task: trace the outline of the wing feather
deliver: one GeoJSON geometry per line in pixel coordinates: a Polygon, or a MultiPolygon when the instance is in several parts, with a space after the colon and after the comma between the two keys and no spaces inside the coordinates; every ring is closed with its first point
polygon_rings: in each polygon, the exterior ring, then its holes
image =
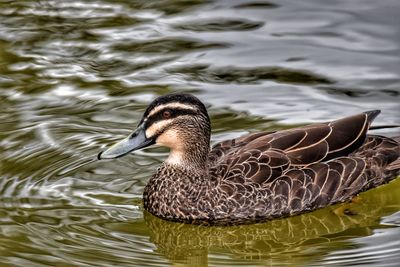
{"type": "Polygon", "coordinates": [[[400,137],[399,141],[379,136],[366,136],[367,128],[380,111],[371,111],[328,123],[316,124],[289,130],[251,134],[240,138],[228,140],[215,145],[210,154],[210,169],[218,179],[225,194],[239,203],[244,201],[254,204],[256,214],[261,217],[267,212],[270,217],[299,213],[303,211],[311,210],[331,204],[349,200],[352,196],[390,180],[394,174],[399,173],[400,137]],[[256,195],[257,200],[251,200],[251,195],[256,195]]]}

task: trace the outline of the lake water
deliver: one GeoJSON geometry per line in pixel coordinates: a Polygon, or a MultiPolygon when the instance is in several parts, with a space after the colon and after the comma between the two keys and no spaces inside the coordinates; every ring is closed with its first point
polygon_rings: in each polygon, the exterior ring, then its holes
{"type": "MultiPolygon", "coordinates": [[[[150,148],[114,161],[96,161],[95,156],[106,146],[122,138],[134,128],[148,103],[157,96],[174,91],[192,92],[207,104],[212,121],[214,142],[255,131],[283,129],[312,122],[329,120],[372,109],[383,110],[375,124],[400,124],[400,0],[270,1],[202,1],[198,0],[166,1],[129,0],[13,1],[0,0],[0,266],[283,266],[397,266],[400,261],[400,179],[361,195],[357,202],[323,209],[299,216],[253,225],[230,227],[203,227],[167,222],[156,218],[143,211],[141,196],[146,182],[168,153],[164,148],[150,148]]],[[[376,134],[400,135],[399,129],[387,129],[376,134]]]]}

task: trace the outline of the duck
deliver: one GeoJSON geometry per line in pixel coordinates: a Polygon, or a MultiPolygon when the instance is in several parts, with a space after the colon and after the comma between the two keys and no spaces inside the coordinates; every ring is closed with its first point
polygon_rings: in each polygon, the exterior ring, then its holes
{"type": "Polygon", "coordinates": [[[150,178],[143,192],[143,208],[157,217],[167,220],[184,223],[207,225],[232,225],[256,223],[296,215],[339,203],[348,202],[362,192],[389,182],[400,175],[400,136],[390,138],[385,136],[369,134],[367,130],[372,129],[371,124],[381,110],[369,111],[327,122],[307,125],[283,130],[258,132],[219,142],[211,146],[211,121],[205,106],[196,96],[185,93],[171,93],[157,98],[149,104],[136,128],[130,135],[98,154],[98,160],[119,158],[132,152],[155,144],[169,148],[169,155],[150,178]]]}

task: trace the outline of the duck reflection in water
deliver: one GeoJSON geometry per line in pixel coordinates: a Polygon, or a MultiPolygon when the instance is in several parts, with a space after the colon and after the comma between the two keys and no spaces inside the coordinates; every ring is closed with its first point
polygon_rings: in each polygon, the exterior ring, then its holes
{"type": "MultiPolygon", "coordinates": [[[[277,264],[282,263],[297,265],[303,265],[315,260],[322,259],[331,252],[342,249],[346,246],[354,247],[353,238],[364,237],[372,234],[374,229],[369,226],[379,223],[379,218],[399,210],[400,186],[400,179],[393,183],[362,194],[360,201],[326,207],[314,212],[252,225],[224,226],[218,226],[212,227],[172,222],[160,219],[145,211],[144,216],[145,222],[150,232],[145,234],[150,236],[150,241],[156,245],[156,250],[174,263],[179,263],[185,266],[207,266],[209,258],[216,254],[224,255],[228,264],[230,256],[234,258],[236,264],[240,259],[244,263],[252,262],[277,264]],[[319,251],[308,250],[319,246],[319,251]]],[[[138,228],[130,223],[119,224],[118,231],[133,232],[138,228]]]]}

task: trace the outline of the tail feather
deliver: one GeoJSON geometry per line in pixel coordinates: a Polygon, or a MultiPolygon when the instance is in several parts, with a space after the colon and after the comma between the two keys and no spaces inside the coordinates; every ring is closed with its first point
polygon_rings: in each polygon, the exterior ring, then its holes
{"type": "Polygon", "coordinates": [[[398,150],[397,152],[398,158],[389,164],[385,169],[386,173],[388,177],[393,177],[392,179],[396,178],[396,177],[400,176],[400,136],[396,136],[398,137],[392,137],[392,141],[393,140],[399,144],[398,150]]]}
{"type": "MultiPolygon", "coordinates": [[[[398,152],[399,156],[396,160],[392,162],[387,166],[386,170],[392,173],[396,176],[400,176],[400,147],[398,152]]],[[[400,136],[396,136],[398,137],[393,137],[391,138],[399,144],[400,144],[400,136]]]]}
{"type": "Polygon", "coordinates": [[[391,171],[395,173],[395,175],[400,175],[400,158],[398,159],[387,166],[386,170],[391,171]],[[397,173],[396,171],[397,169],[397,173]]]}
{"type": "Polygon", "coordinates": [[[375,126],[370,126],[369,129],[370,130],[384,129],[391,128],[399,128],[400,126],[400,125],[373,125],[375,126]]]}

